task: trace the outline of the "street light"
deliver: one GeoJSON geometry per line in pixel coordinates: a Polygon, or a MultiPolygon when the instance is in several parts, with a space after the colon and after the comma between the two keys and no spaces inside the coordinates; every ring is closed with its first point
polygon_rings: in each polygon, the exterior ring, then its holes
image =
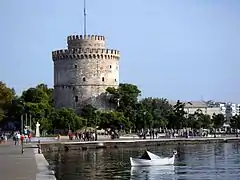
{"type": "Polygon", "coordinates": [[[95,141],[97,141],[97,128],[98,114],[98,110],[95,110],[95,141]]]}
{"type": "Polygon", "coordinates": [[[23,107],[23,113],[21,113],[21,128],[20,133],[23,134],[24,124],[23,120],[24,122],[23,117],[23,116],[25,112],[25,106],[23,101],[20,101],[20,103],[23,107]]]}
{"type": "Polygon", "coordinates": [[[120,98],[117,98],[117,107],[116,107],[117,109],[120,105],[120,98]]]}
{"type": "MultiPolygon", "coordinates": [[[[23,132],[24,123],[23,120],[23,114],[21,114],[21,134],[20,132],[21,136],[21,151],[22,155],[24,151],[23,142],[23,138],[22,140],[23,132]]],[[[21,102],[19,103],[23,105],[23,110],[25,113],[25,107],[23,101],[19,101],[21,102]]]]}
{"type": "Polygon", "coordinates": [[[146,120],[145,115],[146,117],[146,111],[143,112],[144,118],[144,139],[146,139],[146,129],[145,124],[146,126],[146,120]]]}

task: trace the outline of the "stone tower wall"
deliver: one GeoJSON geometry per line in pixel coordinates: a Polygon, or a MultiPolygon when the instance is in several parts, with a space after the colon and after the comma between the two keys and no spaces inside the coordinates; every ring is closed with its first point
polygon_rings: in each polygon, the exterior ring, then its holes
{"type": "Polygon", "coordinates": [[[84,36],[75,36],[68,36],[67,40],[68,42],[68,49],[62,50],[52,51],[52,58],[54,62],[54,99],[56,108],[66,107],[71,108],[76,108],[81,107],[86,104],[91,104],[98,108],[108,108],[105,99],[105,91],[107,87],[117,87],[119,83],[119,64],[120,52],[116,50],[108,49],[105,48],[105,38],[102,36],[84,36]]]}

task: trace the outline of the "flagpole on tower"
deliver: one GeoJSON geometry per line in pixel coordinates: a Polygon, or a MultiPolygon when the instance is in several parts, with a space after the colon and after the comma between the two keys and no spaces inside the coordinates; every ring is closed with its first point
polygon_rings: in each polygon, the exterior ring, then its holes
{"type": "Polygon", "coordinates": [[[84,36],[86,36],[86,32],[87,30],[86,25],[87,27],[87,23],[86,20],[87,22],[87,18],[86,15],[87,17],[86,8],[86,0],[84,0],[84,36]]]}

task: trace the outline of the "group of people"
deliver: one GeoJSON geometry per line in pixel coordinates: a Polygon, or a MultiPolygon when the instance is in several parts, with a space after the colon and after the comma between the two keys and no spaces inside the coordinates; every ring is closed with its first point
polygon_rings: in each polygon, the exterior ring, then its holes
{"type": "Polygon", "coordinates": [[[1,136],[0,145],[2,143],[6,143],[8,139],[7,135],[4,133],[2,133],[1,136]]]}
{"type": "Polygon", "coordinates": [[[14,132],[13,137],[14,144],[17,145],[18,144],[19,146],[20,143],[21,135],[19,131],[15,131],[17,132],[14,132]]]}
{"type": "Polygon", "coordinates": [[[69,139],[72,140],[73,140],[73,139],[75,135],[75,140],[91,141],[96,141],[97,139],[97,133],[89,131],[83,132],[77,132],[79,131],[75,132],[74,134],[71,132],[68,133],[69,139]]]}
{"type": "Polygon", "coordinates": [[[21,132],[17,131],[13,133],[13,140],[15,145],[19,144],[17,145],[21,144],[19,143],[24,141],[27,142],[31,142],[31,138],[32,138],[31,132],[23,133],[25,134],[21,134],[19,133],[21,132]]]}
{"type": "Polygon", "coordinates": [[[153,129],[151,130],[143,131],[143,130],[139,132],[138,133],[139,138],[142,139],[146,139],[148,135],[150,138],[151,139],[157,139],[158,137],[159,131],[157,131],[153,129]]]}

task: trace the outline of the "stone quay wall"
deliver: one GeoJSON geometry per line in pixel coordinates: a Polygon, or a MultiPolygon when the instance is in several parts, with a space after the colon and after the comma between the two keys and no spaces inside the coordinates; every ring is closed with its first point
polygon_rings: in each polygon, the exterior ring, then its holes
{"type": "Polygon", "coordinates": [[[54,152],[65,151],[76,150],[78,151],[90,149],[112,148],[145,148],[155,146],[171,145],[194,144],[199,144],[216,143],[239,142],[240,142],[240,137],[229,137],[225,138],[191,138],[187,139],[183,138],[169,139],[163,139],[141,140],[115,140],[101,141],[79,142],[70,142],[72,141],[64,142],[60,142],[42,143],[41,146],[43,152],[54,152]]]}

